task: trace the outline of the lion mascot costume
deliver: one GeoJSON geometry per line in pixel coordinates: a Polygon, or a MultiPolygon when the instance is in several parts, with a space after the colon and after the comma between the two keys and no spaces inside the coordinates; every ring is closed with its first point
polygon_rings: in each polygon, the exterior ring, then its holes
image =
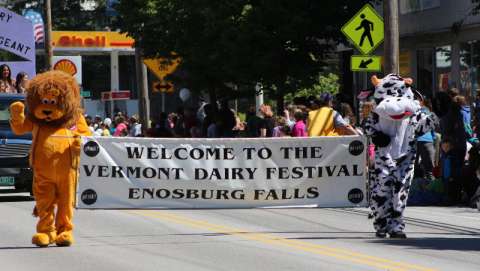
{"type": "Polygon", "coordinates": [[[17,101],[10,105],[11,118],[10,123],[12,130],[16,134],[32,133],[32,143],[30,153],[30,164],[34,172],[33,193],[36,202],[34,213],[39,219],[36,229],[36,233],[32,238],[32,243],[40,247],[44,247],[54,243],[58,246],[70,246],[75,241],[72,234],[73,226],[72,222],[81,142],[80,136],[92,135],[83,116],[80,104],[80,93],[78,84],[72,76],[60,71],[49,71],[38,75],[29,82],[26,99],[27,107],[26,113],[24,103],[17,101]]]}

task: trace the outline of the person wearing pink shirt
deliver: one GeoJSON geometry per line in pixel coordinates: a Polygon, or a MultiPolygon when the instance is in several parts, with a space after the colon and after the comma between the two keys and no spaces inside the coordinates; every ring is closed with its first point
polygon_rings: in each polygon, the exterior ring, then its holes
{"type": "Polygon", "coordinates": [[[307,137],[308,135],[307,136],[306,126],[304,120],[305,116],[303,112],[299,110],[298,110],[294,112],[295,123],[292,130],[292,137],[307,137]]]}
{"type": "Polygon", "coordinates": [[[128,135],[128,128],[125,122],[125,120],[123,116],[119,116],[118,118],[117,116],[115,123],[116,121],[116,126],[115,131],[113,135],[114,136],[124,136],[128,135]]]}

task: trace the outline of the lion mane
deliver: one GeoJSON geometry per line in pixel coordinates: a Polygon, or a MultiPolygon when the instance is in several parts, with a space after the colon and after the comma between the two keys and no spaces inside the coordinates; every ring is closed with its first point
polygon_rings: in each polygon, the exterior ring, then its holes
{"type": "Polygon", "coordinates": [[[27,102],[27,118],[34,123],[41,125],[46,125],[67,128],[73,127],[83,113],[80,103],[80,91],[79,86],[73,77],[61,71],[51,71],[53,72],[39,74],[28,83],[26,100],[27,102]],[[47,121],[39,119],[34,115],[35,108],[41,103],[44,92],[51,89],[56,89],[60,91],[58,98],[58,107],[64,114],[61,118],[47,122],[47,121]]]}

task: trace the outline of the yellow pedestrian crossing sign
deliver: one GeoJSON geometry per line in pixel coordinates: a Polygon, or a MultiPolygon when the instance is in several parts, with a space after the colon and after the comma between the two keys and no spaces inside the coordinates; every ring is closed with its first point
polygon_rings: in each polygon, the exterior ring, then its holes
{"type": "Polygon", "coordinates": [[[384,23],[382,18],[369,3],[361,8],[341,29],[344,34],[356,47],[362,54],[369,54],[384,41],[384,23]]]}
{"type": "Polygon", "coordinates": [[[379,56],[373,56],[357,55],[353,55],[351,58],[351,70],[354,71],[381,71],[381,57],[379,56]]]}

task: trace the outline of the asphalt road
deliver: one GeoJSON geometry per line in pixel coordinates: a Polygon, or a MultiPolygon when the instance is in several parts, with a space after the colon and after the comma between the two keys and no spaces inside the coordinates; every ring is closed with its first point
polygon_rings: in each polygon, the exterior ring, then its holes
{"type": "Polygon", "coordinates": [[[34,204],[26,195],[0,194],[0,271],[41,270],[116,270],[287,270],[478,270],[480,265],[480,211],[467,208],[425,207],[407,207],[407,231],[409,238],[405,240],[379,239],[375,238],[366,209],[275,209],[205,210],[77,210],[75,214],[75,231],[76,243],[71,247],[60,247],[36,248],[29,241],[34,232],[36,219],[30,215],[34,204]]]}

